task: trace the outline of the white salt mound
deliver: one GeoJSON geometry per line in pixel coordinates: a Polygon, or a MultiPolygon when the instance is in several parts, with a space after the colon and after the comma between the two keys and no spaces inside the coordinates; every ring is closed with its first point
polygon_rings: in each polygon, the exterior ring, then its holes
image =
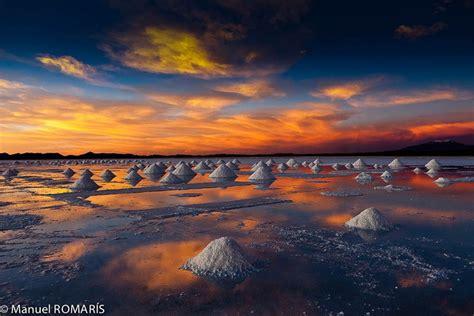
{"type": "Polygon", "coordinates": [[[232,170],[238,171],[240,169],[237,165],[230,161],[226,163],[226,166],[230,168],[232,170]]]}
{"type": "Polygon", "coordinates": [[[263,167],[259,167],[252,175],[250,175],[248,179],[252,181],[264,181],[275,180],[275,178],[271,171],[268,169],[263,167]]]}
{"type": "Polygon", "coordinates": [[[155,163],[156,164],[152,164],[144,169],[144,174],[161,174],[165,173],[165,168],[162,166],[155,163]]]}
{"type": "Polygon", "coordinates": [[[286,163],[289,167],[296,168],[298,166],[298,162],[294,159],[293,158],[289,159],[286,163]]]}
{"type": "Polygon", "coordinates": [[[7,177],[13,177],[17,175],[19,173],[17,172],[16,171],[16,170],[12,168],[9,168],[5,170],[2,174],[2,176],[7,177]]]}
{"type": "Polygon", "coordinates": [[[172,173],[178,176],[193,176],[197,174],[187,165],[187,164],[183,163],[176,167],[176,169],[172,173]]]}
{"type": "Polygon", "coordinates": [[[66,177],[70,177],[76,173],[70,168],[67,168],[67,169],[63,171],[63,173],[66,177]]]}
{"type": "Polygon", "coordinates": [[[124,179],[130,181],[135,181],[143,179],[143,177],[138,174],[137,170],[132,170],[131,172],[126,175],[124,179]]]}
{"type": "Polygon", "coordinates": [[[421,173],[423,170],[417,167],[414,169],[413,168],[413,172],[417,174],[421,173]]]}
{"type": "Polygon", "coordinates": [[[116,177],[116,176],[113,172],[108,169],[106,169],[106,171],[105,169],[101,175],[102,178],[105,179],[112,179],[116,177]]]}
{"type": "Polygon", "coordinates": [[[177,176],[170,172],[169,172],[159,180],[160,183],[167,184],[178,184],[183,182],[183,180],[177,176]]]}
{"type": "Polygon", "coordinates": [[[356,176],[355,179],[359,182],[368,182],[372,181],[372,177],[371,175],[364,172],[362,172],[356,176]]]}
{"type": "Polygon", "coordinates": [[[260,161],[254,165],[251,169],[251,171],[256,171],[258,168],[263,167],[268,169],[271,170],[271,169],[267,164],[262,161],[260,161]]]}
{"type": "Polygon", "coordinates": [[[200,162],[192,169],[196,172],[206,172],[211,170],[211,168],[205,163],[207,162],[202,161],[200,162]]]}
{"type": "Polygon", "coordinates": [[[433,159],[429,161],[425,166],[425,167],[429,169],[438,170],[442,168],[442,165],[435,159],[433,159]]]}
{"type": "Polygon", "coordinates": [[[356,216],[351,219],[345,223],[345,226],[350,228],[357,229],[376,231],[389,231],[393,226],[375,207],[371,207],[366,209],[356,216]]]}
{"type": "Polygon", "coordinates": [[[439,178],[434,181],[437,185],[441,187],[445,187],[451,185],[452,183],[452,181],[446,178],[442,177],[439,178]]]}
{"type": "Polygon", "coordinates": [[[211,178],[233,178],[237,177],[237,176],[234,171],[233,171],[228,167],[224,164],[222,164],[212,172],[209,176],[211,178]]]}
{"type": "Polygon", "coordinates": [[[404,164],[397,158],[395,158],[389,165],[388,163],[388,167],[392,169],[400,169],[404,167],[404,164]]]}
{"type": "Polygon", "coordinates": [[[88,174],[84,174],[86,175],[82,175],[69,187],[73,190],[80,191],[90,191],[98,189],[99,187],[90,177],[88,174]]]}
{"type": "Polygon", "coordinates": [[[281,171],[285,171],[289,169],[288,165],[285,163],[280,163],[277,167],[277,169],[281,171]]]}
{"type": "Polygon", "coordinates": [[[362,169],[367,167],[367,164],[361,159],[356,160],[353,164],[353,167],[357,169],[362,169]]]}
{"type": "Polygon", "coordinates": [[[381,178],[385,180],[391,179],[393,178],[392,174],[388,171],[384,171],[381,175],[381,178]]]}
{"type": "Polygon", "coordinates": [[[335,170],[339,170],[341,167],[342,166],[338,163],[336,163],[332,165],[332,168],[335,170]]]}
{"type": "Polygon", "coordinates": [[[89,169],[85,169],[81,174],[81,176],[85,176],[84,175],[89,177],[89,178],[94,175],[89,169]]]}
{"type": "Polygon", "coordinates": [[[349,170],[354,168],[355,167],[351,164],[353,163],[347,163],[346,165],[345,163],[345,168],[349,170]]]}
{"type": "Polygon", "coordinates": [[[195,275],[219,279],[241,280],[258,270],[248,261],[248,259],[237,242],[228,237],[221,237],[211,242],[196,256],[188,260],[181,268],[193,272],[195,275]]]}

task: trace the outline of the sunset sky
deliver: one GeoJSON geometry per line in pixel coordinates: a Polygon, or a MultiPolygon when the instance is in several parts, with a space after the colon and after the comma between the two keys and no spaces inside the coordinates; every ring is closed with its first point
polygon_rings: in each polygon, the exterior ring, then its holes
{"type": "Polygon", "coordinates": [[[389,150],[437,139],[451,139],[474,145],[474,0],[395,1],[215,0],[63,1],[16,1],[0,0],[0,152],[60,152],[66,154],[80,154],[88,151],[147,154],[273,153],[282,152],[311,153],[389,150]]]}

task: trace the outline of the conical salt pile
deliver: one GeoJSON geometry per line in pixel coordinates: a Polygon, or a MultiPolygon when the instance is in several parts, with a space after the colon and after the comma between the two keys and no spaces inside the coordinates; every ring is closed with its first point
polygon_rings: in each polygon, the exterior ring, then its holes
{"type": "Polygon", "coordinates": [[[219,159],[216,164],[218,165],[225,164],[225,161],[221,159],[219,159]]]}
{"type": "Polygon", "coordinates": [[[237,159],[233,159],[232,162],[233,163],[237,165],[241,164],[241,162],[237,159]]]}
{"type": "Polygon", "coordinates": [[[63,171],[63,175],[65,175],[67,177],[73,177],[71,176],[75,174],[75,173],[71,168],[67,168],[67,169],[63,171]]]}
{"type": "Polygon", "coordinates": [[[136,166],[134,166],[130,167],[127,171],[127,174],[131,172],[132,170],[136,170],[140,169],[136,166]]]}
{"type": "Polygon", "coordinates": [[[172,165],[171,165],[165,170],[168,172],[173,172],[176,168],[172,165]]]}
{"type": "Polygon", "coordinates": [[[392,175],[389,171],[384,171],[381,175],[380,177],[385,180],[392,179],[393,176],[392,175]]]}
{"type": "Polygon", "coordinates": [[[188,260],[181,268],[192,272],[196,275],[206,277],[213,279],[242,280],[244,279],[249,275],[257,271],[257,269],[251,264],[238,243],[228,237],[221,237],[211,242],[196,256],[188,260]]]}
{"type": "Polygon", "coordinates": [[[413,172],[417,174],[421,173],[423,170],[417,167],[414,169],[413,168],[413,172]]]}
{"type": "Polygon", "coordinates": [[[353,163],[346,163],[345,166],[345,168],[349,170],[354,168],[355,167],[351,164],[353,163]]]}
{"type": "Polygon", "coordinates": [[[157,162],[156,165],[164,170],[168,167],[164,164],[164,163],[160,161],[161,162],[157,162]]]}
{"type": "Polygon", "coordinates": [[[256,171],[258,168],[263,167],[267,169],[271,170],[271,169],[267,164],[262,161],[259,161],[258,163],[254,165],[251,169],[251,171],[256,171]]]}
{"type": "Polygon", "coordinates": [[[272,159],[270,159],[266,162],[267,166],[271,166],[270,167],[274,165],[276,162],[272,159]]]}
{"type": "Polygon", "coordinates": [[[437,174],[438,176],[438,172],[437,169],[430,169],[425,173],[432,178],[434,178],[437,174]]]}
{"type": "Polygon", "coordinates": [[[361,159],[356,160],[353,164],[354,168],[358,169],[362,169],[367,167],[367,164],[361,159]]]}
{"type": "Polygon", "coordinates": [[[315,164],[311,167],[311,171],[314,173],[318,173],[322,170],[321,169],[320,165],[315,164]]]}
{"type": "Polygon", "coordinates": [[[186,164],[184,163],[176,167],[176,169],[172,173],[178,176],[184,176],[188,177],[189,176],[193,176],[197,174],[186,164]]]}
{"type": "Polygon", "coordinates": [[[15,169],[11,168],[9,168],[5,170],[2,174],[2,176],[6,177],[7,178],[16,176],[18,173],[15,169]]]}
{"type": "Polygon", "coordinates": [[[355,179],[359,182],[363,183],[370,182],[372,181],[372,177],[371,175],[364,172],[362,172],[356,176],[355,179]]]}
{"type": "Polygon", "coordinates": [[[392,169],[400,169],[405,167],[403,163],[397,158],[395,158],[392,162],[388,164],[388,167],[392,169]]]}
{"type": "Polygon", "coordinates": [[[204,173],[209,171],[212,169],[203,161],[202,161],[198,163],[193,169],[195,172],[204,173]]]}
{"type": "Polygon", "coordinates": [[[442,165],[435,159],[430,160],[425,166],[428,169],[438,170],[442,168],[442,165]]]}
{"type": "Polygon", "coordinates": [[[316,159],[312,162],[316,165],[321,165],[322,163],[320,159],[316,159]]]}
{"type": "Polygon", "coordinates": [[[234,171],[233,171],[228,167],[224,164],[222,164],[212,172],[209,176],[211,178],[233,178],[237,177],[237,176],[234,171]]]}
{"type": "Polygon", "coordinates": [[[164,174],[165,172],[165,168],[162,167],[155,163],[156,164],[152,164],[144,169],[144,174],[164,174]]]}
{"type": "Polygon", "coordinates": [[[248,179],[252,181],[264,181],[275,180],[275,178],[271,171],[268,169],[263,167],[259,167],[252,175],[250,175],[248,179]]]}
{"type": "Polygon", "coordinates": [[[382,167],[377,164],[374,164],[373,167],[375,169],[381,168],[382,167]]]}
{"type": "Polygon", "coordinates": [[[101,177],[102,178],[106,180],[110,180],[116,177],[116,176],[111,170],[107,169],[102,172],[101,177]]]}
{"type": "Polygon", "coordinates": [[[239,167],[235,164],[229,161],[229,162],[226,163],[226,167],[227,166],[232,170],[238,171],[239,169],[239,167]]]}
{"type": "Polygon", "coordinates": [[[437,185],[441,187],[445,187],[451,185],[452,183],[452,181],[446,178],[441,177],[439,178],[438,179],[434,181],[437,185]]]}
{"type": "Polygon", "coordinates": [[[278,170],[280,171],[284,171],[288,170],[289,167],[288,166],[286,163],[280,163],[277,167],[278,170]]]}
{"type": "Polygon", "coordinates": [[[92,177],[87,174],[83,174],[72,184],[70,188],[73,190],[78,191],[91,191],[96,190],[100,187],[89,177],[92,177]]]}
{"type": "Polygon", "coordinates": [[[169,172],[159,180],[160,183],[167,184],[178,184],[183,182],[183,180],[177,176],[170,172],[169,172]]]}
{"type": "Polygon", "coordinates": [[[124,179],[128,181],[133,182],[143,179],[143,177],[138,174],[137,170],[132,170],[126,175],[124,179]]]}
{"type": "Polygon", "coordinates": [[[332,168],[335,170],[339,170],[341,167],[342,166],[338,163],[336,163],[332,165],[332,168]]]}
{"type": "Polygon", "coordinates": [[[295,159],[292,158],[290,159],[285,163],[290,167],[293,168],[297,168],[299,164],[298,163],[295,159]]]}
{"type": "Polygon", "coordinates": [[[85,175],[89,177],[89,178],[93,176],[94,175],[89,169],[85,169],[81,174],[81,176],[84,176],[85,175]]]}
{"type": "Polygon", "coordinates": [[[393,226],[375,207],[371,207],[366,209],[356,216],[351,219],[345,223],[345,226],[350,228],[357,229],[376,231],[389,231],[393,226]]]}

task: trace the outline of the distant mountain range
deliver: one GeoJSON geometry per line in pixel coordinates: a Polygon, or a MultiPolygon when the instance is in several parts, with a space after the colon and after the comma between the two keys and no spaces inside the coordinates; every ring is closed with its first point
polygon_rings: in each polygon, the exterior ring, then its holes
{"type": "Polygon", "coordinates": [[[89,152],[79,155],[63,155],[59,153],[18,153],[14,154],[0,153],[0,160],[30,160],[43,159],[47,160],[56,159],[103,159],[110,158],[119,159],[158,158],[178,158],[201,157],[223,157],[246,156],[250,157],[255,156],[343,156],[474,156],[474,145],[468,145],[450,140],[438,140],[407,147],[398,150],[377,152],[341,153],[331,153],[319,154],[321,153],[307,154],[279,153],[271,154],[250,154],[246,155],[238,154],[191,155],[139,155],[129,154],[107,153],[97,153],[89,152]]]}

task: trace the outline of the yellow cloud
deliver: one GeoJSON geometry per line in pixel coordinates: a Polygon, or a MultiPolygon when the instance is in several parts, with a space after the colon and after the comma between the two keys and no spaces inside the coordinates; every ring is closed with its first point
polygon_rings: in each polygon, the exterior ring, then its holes
{"type": "Polygon", "coordinates": [[[275,97],[283,97],[286,95],[284,92],[279,90],[270,83],[269,81],[261,79],[262,80],[255,80],[247,82],[234,83],[218,85],[213,89],[216,91],[228,93],[232,93],[239,94],[246,97],[252,98],[275,97]]]}
{"type": "Polygon", "coordinates": [[[169,94],[155,93],[148,96],[148,98],[156,102],[163,103],[179,107],[193,109],[216,110],[238,103],[240,99],[236,97],[227,96],[211,95],[177,95],[169,94]]]}
{"type": "Polygon", "coordinates": [[[76,59],[70,56],[64,56],[56,57],[47,55],[37,56],[37,60],[44,65],[54,68],[67,75],[85,79],[91,79],[91,77],[96,71],[92,66],[82,63],[76,59]]]}
{"type": "Polygon", "coordinates": [[[120,53],[115,53],[109,48],[105,48],[111,55],[119,60],[124,64],[129,67],[153,73],[186,74],[193,75],[226,75],[228,65],[222,64],[213,60],[202,41],[193,34],[183,31],[168,28],[146,27],[141,37],[130,35],[124,35],[119,41],[126,46],[126,50],[120,53]]]}

